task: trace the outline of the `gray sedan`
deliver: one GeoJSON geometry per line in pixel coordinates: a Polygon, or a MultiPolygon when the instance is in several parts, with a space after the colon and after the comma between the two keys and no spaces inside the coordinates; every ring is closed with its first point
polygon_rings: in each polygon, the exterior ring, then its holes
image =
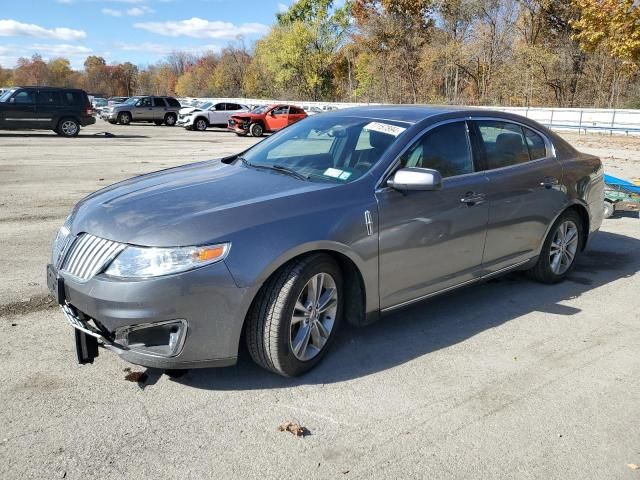
{"type": "Polygon", "coordinates": [[[233,365],[243,337],[254,360],[262,367],[285,376],[297,376],[314,367],[327,352],[342,322],[360,325],[371,323],[382,314],[451,290],[515,270],[526,270],[540,282],[557,283],[569,274],[589,238],[599,229],[603,214],[603,174],[600,159],[578,152],[554,133],[527,118],[494,111],[416,106],[392,106],[345,109],[311,117],[287,128],[235,156],[160,171],[112,185],[85,198],[73,210],[54,241],[51,262],[47,268],[48,286],[74,329],[78,361],[93,362],[100,344],[134,364],[169,369],[233,365]]]}

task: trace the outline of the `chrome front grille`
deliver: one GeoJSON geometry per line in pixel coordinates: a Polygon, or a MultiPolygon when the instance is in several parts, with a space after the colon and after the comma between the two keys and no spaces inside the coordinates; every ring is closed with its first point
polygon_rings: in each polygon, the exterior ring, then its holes
{"type": "Polygon", "coordinates": [[[52,250],[51,263],[55,265],[59,269],[64,256],[64,254],[72,239],[70,231],[72,220],[71,216],[69,216],[57,233],[52,246],[52,250]]]}
{"type": "Polygon", "coordinates": [[[77,278],[86,281],[98,273],[118,254],[126,247],[122,244],[101,238],[85,233],[78,236],[65,257],[62,269],[77,278]]]}

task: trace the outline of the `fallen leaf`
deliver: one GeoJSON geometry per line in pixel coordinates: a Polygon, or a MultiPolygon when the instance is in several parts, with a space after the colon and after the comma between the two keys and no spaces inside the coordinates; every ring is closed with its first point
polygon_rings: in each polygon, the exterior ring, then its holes
{"type": "Polygon", "coordinates": [[[278,428],[279,431],[283,432],[287,431],[291,433],[297,437],[303,437],[310,434],[310,432],[307,428],[302,426],[296,422],[283,422],[278,428]]]}
{"type": "Polygon", "coordinates": [[[146,372],[130,372],[125,376],[125,380],[132,382],[142,383],[146,380],[147,376],[146,372]]]}
{"type": "Polygon", "coordinates": [[[629,463],[631,464],[627,464],[628,467],[633,470],[640,470],[640,465],[629,463]]]}

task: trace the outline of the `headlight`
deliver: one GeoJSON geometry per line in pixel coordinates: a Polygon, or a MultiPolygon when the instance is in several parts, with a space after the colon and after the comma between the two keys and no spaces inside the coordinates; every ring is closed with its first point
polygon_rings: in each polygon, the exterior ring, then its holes
{"type": "Polygon", "coordinates": [[[105,272],[108,275],[123,278],[147,278],[178,273],[223,260],[227,255],[231,246],[230,242],[216,245],[171,248],[139,247],[129,246],[122,251],[109,266],[105,272]]]}

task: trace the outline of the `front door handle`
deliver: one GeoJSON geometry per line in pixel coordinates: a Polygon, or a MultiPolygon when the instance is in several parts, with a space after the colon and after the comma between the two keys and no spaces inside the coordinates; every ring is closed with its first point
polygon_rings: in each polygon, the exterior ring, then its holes
{"type": "Polygon", "coordinates": [[[484,203],[485,199],[485,194],[481,193],[471,192],[467,192],[464,197],[459,200],[463,203],[470,207],[484,203]]]}
{"type": "Polygon", "coordinates": [[[540,186],[541,186],[547,189],[551,189],[559,184],[559,180],[555,177],[547,176],[548,177],[544,177],[542,181],[540,182],[540,186]]]}

